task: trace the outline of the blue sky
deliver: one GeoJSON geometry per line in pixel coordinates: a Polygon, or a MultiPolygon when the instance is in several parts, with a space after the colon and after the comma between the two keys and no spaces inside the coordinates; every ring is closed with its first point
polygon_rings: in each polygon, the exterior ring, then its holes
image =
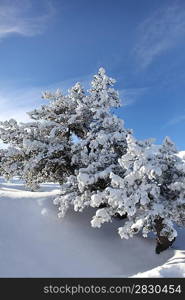
{"type": "Polygon", "coordinates": [[[157,0],[58,0],[0,0],[0,121],[13,117],[23,121],[28,119],[25,112],[39,106],[42,102],[40,96],[42,91],[58,88],[64,91],[77,81],[81,81],[86,86],[99,67],[103,66],[109,75],[117,80],[116,87],[119,91],[124,106],[115,112],[125,120],[125,127],[134,129],[135,136],[140,139],[154,137],[159,144],[167,134],[175,142],[179,150],[185,150],[185,140],[184,136],[185,120],[185,0],[157,0]]]}

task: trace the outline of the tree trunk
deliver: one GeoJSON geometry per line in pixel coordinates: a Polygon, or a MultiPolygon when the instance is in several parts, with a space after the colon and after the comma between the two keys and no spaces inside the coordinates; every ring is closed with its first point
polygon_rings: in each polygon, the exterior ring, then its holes
{"type": "Polygon", "coordinates": [[[175,240],[175,238],[171,241],[170,242],[166,236],[162,236],[161,233],[162,230],[164,225],[163,224],[163,219],[161,218],[159,218],[155,220],[155,227],[157,234],[157,240],[156,238],[157,243],[156,248],[155,250],[157,254],[161,254],[159,253],[167,249],[172,245],[175,240]]]}
{"type": "Polygon", "coordinates": [[[100,208],[98,209],[104,208],[108,206],[106,203],[101,203],[98,208],[100,208]]]}

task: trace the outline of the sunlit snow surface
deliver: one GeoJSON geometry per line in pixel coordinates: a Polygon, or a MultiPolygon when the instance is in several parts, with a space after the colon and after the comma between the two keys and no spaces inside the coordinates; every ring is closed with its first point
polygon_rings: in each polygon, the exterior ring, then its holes
{"type": "Polygon", "coordinates": [[[114,220],[112,223],[104,224],[101,229],[95,229],[90,226],[90,221],[94,213],[94,209],[89,209],[81,213],[69,212],[63,220],[57,218],[57,208],[53,205],[52,201],[59,190],[59,186],[52,184],[44,184],[38,192],[33,192],[27,191],[21,182],[15,179],[10,183],[6,183],[1,178],[0,186],[0,277],[113,277],[132,277],[185,277],[185,229],[178,229],[178,237],[172,248],[158,255],[154,253],[155,245],[155,239],[151,237],[145,240],[142,236],[137,236],[132,239],[126,240],[121,240],[116,230],[118,225],[122,226],[123,220],[114,220]]]}

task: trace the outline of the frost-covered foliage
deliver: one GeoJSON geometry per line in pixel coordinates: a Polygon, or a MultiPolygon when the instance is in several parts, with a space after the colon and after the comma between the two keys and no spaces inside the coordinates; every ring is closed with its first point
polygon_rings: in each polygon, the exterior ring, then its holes
{"type": "MultiPolygon", "coordinates": [[[[1,128],[1,138],[6,144],[7,140],[10,145],[5,153],[4,157],[2,158],[1,167],[3,170],[3,174],[8,180],[14,176],[18,176],[25,180],[27,184],[30,188],[35,189],[39,183],[47,181],[55,181],[57,177],[57,173],[62,166],[65,168],[68,150],[69,150],[69,139],[65,137],[65,132],[61,132],[60,142],[57,145],[57,137],[52,137],[52,130],[57,127],[53,124],[48,122],[45,123],[35,122],[24,124],[18,124],[13,119],[8,122],[5,122],[1,128]],[[63,159],[59,161],[59,157],[61,158],[64,153],[63,159]],[[13,122],[15,122],[15,126],[11,127],[13,122]],[[4,133],[5,139],[3,136],[4,133]]],[[[62,171],[60,175],[62,175],[62,171]]]]}
{"type": "MultiPolygon", "coordinates": [[[[71,185],[70,192],[68,196],[68,188],[65,192],[65,197],[69,200],[64,206],[69,205],[70,193],[74,190],[77,197],[73,197],[74,201],[75,210],[80,210],[84,208],[92,195],[98,191],[102,191],[110,181],[109,174],[113,169],[117,173],[116,168],[121,169],[116,162],[119,156],[125,153],[126,143],[125,139],[127,131],[123,129],[123,122],[110,113],[110,108],[120,106],[118,93],[112,87],[115,81],[107,76],[104,69],[102,67],[92,82],[90,91],[86,95],[79,82],[70,89],[67,95],[63,95],[58,89],[56,93],[44,92],[43,98],[50,102],[28,113],[32,121],[24,124],[19,124],[13,119],[0,123],[0,139],[9,146],[1,162],[2,174],[8,179],[14,176],[18,176],[25,180],[26,184],[33,189],[37,188],[40,183],[51,181],[58,182],[65,185],[61,188],[71,185]]],[[[59,203],[63,204],[64,198],[61,198],[59,203]]]]}
{"type": "Polygon", "coordinates": [[[71,165],[73,137],[74,134],[81,139],[86,134],[89,120],[91,117],[91,113],[88,108],[88,103],[84,103],[85,96],[82,88],[78,82],[69,92],[67,96],[62,95],[60,91],[53,93],[44,92],[43,99],[50,100],[49,104],[44,105],[40,108],[28,113],[33,121],[23,124],[19,124],[13,119],[0,123],[0,139],[9,146],[1,162],[2,174],[8,179],[14,176],[19,176],[26,181],[26,184],[33,189],[37,188],[38,184],[49,181],[61,183],[66,176],[74,173],[74,166],[71,165]]]}
{"type": "Polygon", "coordinates": [[[2,161],[5,155],[5,150],[1,149],[0,150],[0,177],[3,173],[2,165],[2,161]]]}
{"type": "MultiPolygon", "coordinates": [[[[157,234],[159,243],[163,244],[166,241],[172,242],[178,233],[174,228],[174,222],[181,226],[185,226],[185,162],[178,155],[174,145],[169,138],[165,138],[163,144],[159,146],[155,145],[149,140],[142,142],[135,140],[132,136],[128,136],[127,141],[128,149],[126,154],[119,159],[119,163],[125,172],[123,177],[118,175],[113,172],[110,174],[112,187],[107,188],[107,200],[111,206],[113,214],[117,212],[121,215],[127,213],[128,220],[118,229],[121,238],[129,238],[141,231],[145,238],[149,232],[153,232],[157,234]]],[[[92,225],[96,227],[100,227],[102,223],[106,222],[111,220],[107,216],[107,208],[104,208],[97,212],[96,216],[92,221],[92,225]]]]}
{"type": "Polygon", "coordinates": [[[59,216],[63,217],[70,206],[73,206],[75,211],[82,211],[86,206],[98,207],[103,205],[107,205],[107,219],[109,210],[112,210],[107,201],[106,196],[107,187],[109,187],[111,182],[110,176],[111,172],[121,175],[124,172],[118,163],[118,158],[126,153],[127,145],[126,138],[130,131],[124,129],[123,121],[111,113],[111,108],[120,106],[120,101],[118,93],[112,87],[115,81],[114,79],[110,78],[105,74],[105,71],[102,67],[91,83],[91,88],[88,95],[89,109],[92,115],[89,125],[89,129],[86,136],[78,143],[73,148],[73,152],[72,163],[77,166],[74,175],[68,177],[62,188],[61,195],[55,200],[55,204],[59,205],[59,216]]]}
{"type": "Polygon", "coordinates": [[[1,174],[7,179],[8,179],[14,176],[18,176],[22,174],[24,164],[25,156],[22,150],[23,140],[26,133],[26,129],[24,126],[20,126],[17,122],[16,120],[12,119],[8,120],[10,121],[0,122],[0,137],[1,139],[4,143],[10,145],[7,149],[3,151],[3,154],[1,158],[1,174]]]}

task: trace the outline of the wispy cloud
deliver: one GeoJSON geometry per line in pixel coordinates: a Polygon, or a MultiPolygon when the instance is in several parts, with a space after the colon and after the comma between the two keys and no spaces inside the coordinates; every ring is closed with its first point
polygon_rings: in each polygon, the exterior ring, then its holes
{"type": "Polygon", "coordinates": [[[31,0],[5,0],[0,2],[0,40],[11,35],[16,34],[24,36],[32,36],[40,34],[44,31],[47,26],[48,22],[54,13],[54,8],[51,1],[47,0],[39,2],[43,5],[43,13],[39,15],[33,15],[33,4],[31,0]]]}
{"type": "Polygon", "coordinates": [[[65,95],[69,89],[77,82],[81,82],[82,86],[86,89],[88,86],[89,79],[89,75],[85,76],[82,76],[78,78],[72,78],[59,82],[54,83],[48,86],[27,86],[19,88],[15,86],[11,88],[9,81],[8,83],[4,82],[0,84],[1,88],[0,89],[0,121],[4,121],[13,118],[20,122],[25,122],[30,120],[29,115],[28,117],[27,112],[39,107],[43,104],[47,104],[47,100],[41,99],[42,92],[46,91],[55,91],[59,88],[65,95]]]}
{"type": "Polygon", "coordinates": [[[182,114],[178,116],[171,118],[172,119],[168,121],[164,126],[164,128],[169,127],[167,126],[172,126],[180,123],[183,122],[185,123],[185,113],[183,114],[182,114]]]}
{"type": "Polygon", "coordinates": [[[132,88],[130,89],[125,89],[119,90],[119,94],[121,99],[122,99],[123,106],[128,106],[134,104],[139,98],[145,94],[148,89],[149,88],[132,88]]]}
{"type": "Polygon", "coordinates": [[[162,54],[168,49],[172,48],[178,45],[180,41],[184,41],[185,33],[185,3],[181,2],[176,2],[169,6],[161,8],[156,11],[142,23],[138,27],[138,40],[134,52],[137,58],[140,63],[141,67],[145,68],[150,65],[153,61],[157,57],[162,54]]]}
{"type": "Polygon", "coordinates": [[[19,89],[11,90],[4,91],[6,90],[0,92],[0,121],[3,121],[12,118],[14,118],[19,121],[27,121],[29,118],[26,113],[28,111],[37,106],[39,106],[39,101],[41,97],[41,90],[38,88],[23,88],[19,89]]]}

